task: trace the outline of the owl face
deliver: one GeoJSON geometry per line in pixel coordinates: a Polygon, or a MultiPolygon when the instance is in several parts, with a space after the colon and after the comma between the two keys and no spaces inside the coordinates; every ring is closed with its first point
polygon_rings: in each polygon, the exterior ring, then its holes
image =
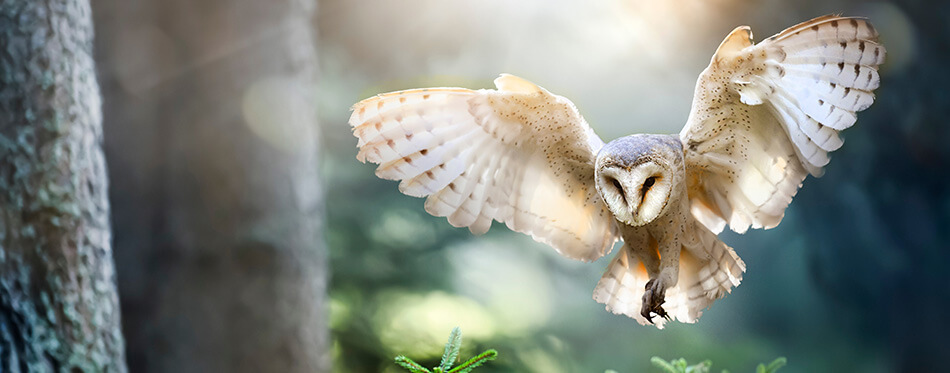
{"type": "Polygon", "coordinates": [[[640,226],[650,223],[666,211],[682,170],[682,146],[677,138],[667,135],[631,135],[611,141],[602,148],[597,156],[595,166],[595,186],[609,209],[619,221],[632,226],[640,226]]]}

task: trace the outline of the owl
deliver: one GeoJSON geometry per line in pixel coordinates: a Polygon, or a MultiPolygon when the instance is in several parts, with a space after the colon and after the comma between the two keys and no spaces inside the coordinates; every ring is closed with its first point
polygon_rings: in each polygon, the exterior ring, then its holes
{"type": "Polygon", "coordinates": [[[497,89],[427,88],[381,94],[354,104],[349,122],[358,141],[358,161],[377,163],[376,176],[399,181],[398,190],[410,196],[425,197],[425,210],[475,234],[487,233],[493,221],[503,222],[510,230],[525,233],[570,258],[590,262],[607,254],[619,239],[624,242],[594,289],[593,298],[609,310],[661,328],[670,320],[694,323],[704,310],[739,284],[746,266],[733,250],[716,237],[727,226],[740,234],[751,228],[773,228],[781,222],[785,210],[808,174],[820,177],[831,153],[843,144],[838,132],[855,124],[856,113],[870,107],[879,84],[878,66],[884,62],[885,50],[877,41],[877,33],[866,19],[828,15],[793,26],[755,45],[749,26],[737,27],[725,38],[698,79],[688,119],[680,134],[635,134],[604,143],[591,129],[572,102],[524,79],[504,73],[494,81],[497,89]]]}

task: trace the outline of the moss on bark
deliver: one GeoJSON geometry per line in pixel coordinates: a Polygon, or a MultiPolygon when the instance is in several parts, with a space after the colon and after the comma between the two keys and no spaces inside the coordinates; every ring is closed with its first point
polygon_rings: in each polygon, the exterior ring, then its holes
{"type": "Polygon", "coordinates": [[[52,371],[123,372],[125,365],[109,227],[106,170],[101,145],[100,97],[92,57],[93,34],[89,2],[84,0],[48,0],[38,1],[0,0],[0,371],[52,371]]]}

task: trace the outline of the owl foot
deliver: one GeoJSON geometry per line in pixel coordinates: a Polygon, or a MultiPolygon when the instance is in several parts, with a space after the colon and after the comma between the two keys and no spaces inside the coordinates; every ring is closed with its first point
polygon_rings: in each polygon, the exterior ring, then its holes
{"type": "Polygon", "coordinates": [[[671,318],[662,307],[662,305],[665,301],[664,296],[667,287],[661,284],[664,282],[651,279],[646,283],[645,290],[642,300],[641,315],[646,318],[648,322],[653,323],[652,319],[654,314],[668,320],[671,318]]]}

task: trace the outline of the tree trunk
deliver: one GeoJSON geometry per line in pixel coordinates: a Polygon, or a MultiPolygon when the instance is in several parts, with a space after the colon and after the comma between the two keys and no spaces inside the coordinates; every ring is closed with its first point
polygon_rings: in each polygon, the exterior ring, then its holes
{"type": "Polygon", "coordinates": [[[0,0],[0,371],[45,372],[60,371],[125,372],[125,364],[110,238],[106,172],[102,148],[100,100],[92,56],[93,33],[89,3],[84,0],[48,0],[40,1],[0,0]]]}
{"type": "Polygon", "coordinates": [[[317,170],[317,133],[313,96],[316,62],[311,23],[313,0],[256,1],[252,0],[154,0],[148,1],[94,0],[95,19],[101,35],[99,61],[105,100],[106,155],[115,168],[112,176],[117,255],[131,369],[137,372],[320,372],[329,370],[326,292],[326,258],[321,233],[322,202],[317,170]]]}

